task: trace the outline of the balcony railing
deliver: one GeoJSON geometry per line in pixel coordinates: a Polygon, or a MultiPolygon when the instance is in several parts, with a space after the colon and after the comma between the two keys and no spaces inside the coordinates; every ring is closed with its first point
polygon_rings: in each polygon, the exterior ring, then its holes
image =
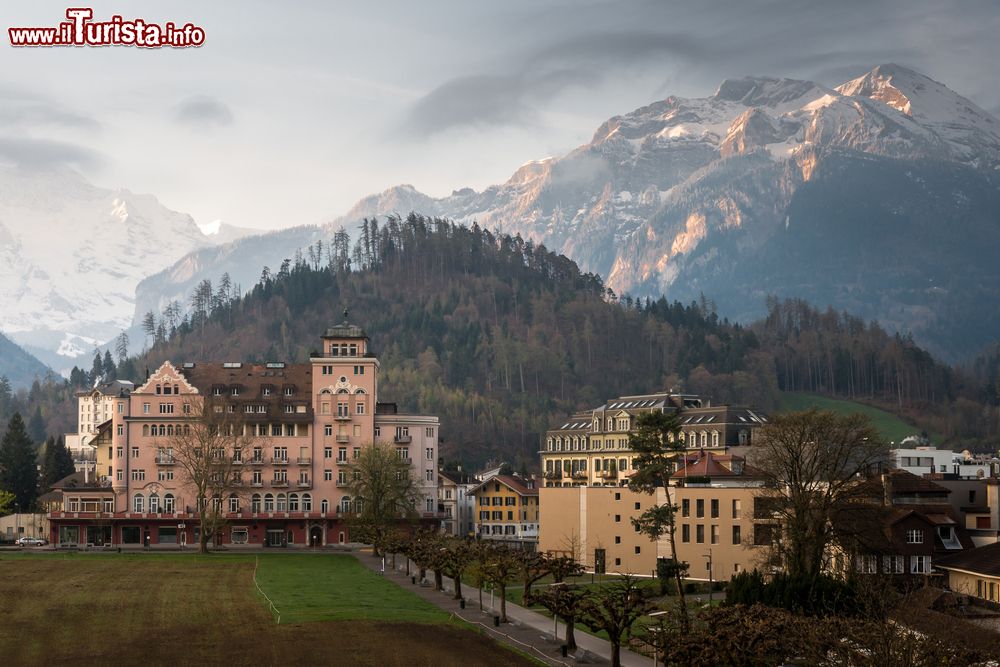
{"type": "Polygon", "coordinates": [[[263,487],[263,482],[261,481],[251,481],[250,486],[253,487],[258,488],[263,487]]]}
{"type": "Polygon", "coordinates": [[[576,471],[571,473],[571,477],[574,479],[587,479],[589,474],[585,471],[576,471]]]}
{"type": "Polygon", "coordinates": [[[158,455],[155,460],[157,465],[173,465],[177,462],[175,460],[172,456],[162,456],[158,455]]]}
{"type": "Polygon", "coordinates": [[[266,460],[262,457],[255,457],[251,459],[250,458],[249,464],[252,465],[264,465],[266,460]]]}
{"type": "Polygon", "coordinates": [[[307,488],[311,487],[311,483],[309,479],[304,480],[300,479],[296,485],[300,488],[307,488]]]}
{"type": "Polygon", "coordinates": [[[350,459],[338,459],[337,464],[341,466],[349,466],[354,465],[355,461],[350,459]]]}
{"type": "Polygon", "coordinates": [[[271,460],[273,464],[286,465],[290,462],[287,456],[274,456],[271,460]]]}
{"type": "Polygon", "coordinates": [[[341,443],[348,443],[349,441],[349,435],[339,434],[336,437],[336,442],[341,443]]]}
{"type": "Polygon", "coordinates": [[[394,438],[394,442],[397,444],[408,444],[412,442],[412,439],[410,435],[396,435],[394,438]]]}
{"type": "Polygon", "coordinates": [[[339,488],[345,488],[349,486],[350,482],[346,480],[338,480],[336,483],[336,487],[339,488]]]}
{"type": "Polygon", "coordinates": [[[607,479],[613,479],[617,478],[618,474],[617,470],[606,470],[599,473],[600,477],[607,479]]]}
{"type": "Polygon", "coordinates": [[[311,457],[298,457],[297,460],[297,464],[300,465],[311,465],[312,461],[311,457]]]}
{"type": "Polygon", "coordinates": [[[348,414],[338,414],[333,417],[337,421],[350,421],[352,417],[348,414]]]}
{"type": "Polygon", "coordinates": [[[542,474],[545,479],[553,479],[551,480],[559,479],[563,476],[561,471],[547,471],[542,474]]]}
{"type": "Polygon", "coordinates": [[[288,487],[289,483],[287,479],[273,479],[271,485],[274,487],[288,487]]]}

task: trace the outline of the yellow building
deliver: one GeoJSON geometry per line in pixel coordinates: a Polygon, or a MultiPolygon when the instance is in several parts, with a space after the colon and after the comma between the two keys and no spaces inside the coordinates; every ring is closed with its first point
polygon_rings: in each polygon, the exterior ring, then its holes
{"type": "Polygon", "coordinates": [[[476,524],[476,532],[483,539],[492,539],[533,550],[537,544],[539,523],[539,490],[535,488],[533,481],[510,475],[496,475],[479,484],[468,493],[475,498],[476,524]]]}
{"type": "Polygon", "coordinates": [[[948,587],[955,592],[995,603],[1000,603],[1000,543],[995,543],[936,559],[933,565],[947,574],[948,587]]]}
{"type": "Polygon", "coordinates": [[[688,451],[740,452],[752,445],[754,429],[766,423],[766,417],[748,408],[728,406],[712,406],[708,400],[697,396],[662,392],[651,394],[619,397],[608,401],[602,406],[575,414],[559,426],[547,432],[540,454],[545,487],[578,486],[625,486],[630,473],[634,470],[634,454],[629,448],[629,435],[634,430],[636,416],[650,412],[678,413],[681,427],[679,438],[688,451]]]}

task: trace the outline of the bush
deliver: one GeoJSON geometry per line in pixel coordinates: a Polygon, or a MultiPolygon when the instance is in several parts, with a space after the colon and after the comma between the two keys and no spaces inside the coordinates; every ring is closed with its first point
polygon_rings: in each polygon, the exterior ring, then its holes
{"type": "Polygon", "coordinates": [[[761,604],[811,616],[844,615],[856,615],[860,610],[858,595],[853,583],[822,574],[815,577],[795,576],[779,573],[769,582],[765,582],[763,575],[756,569],[751,572],[744,572],[734,575],[727,590],[726,604],[742,604],[746,605],[761,604]]]}

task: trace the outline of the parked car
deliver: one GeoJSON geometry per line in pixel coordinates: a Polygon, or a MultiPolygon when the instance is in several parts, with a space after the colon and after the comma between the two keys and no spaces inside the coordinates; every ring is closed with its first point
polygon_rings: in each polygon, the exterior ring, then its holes
{"type": "Polygon", "coordinates": [[[17,544],[20,546],[42,546],[48,543],[46,539],[35,537],[22,537],[17,540],[17,544]]]}

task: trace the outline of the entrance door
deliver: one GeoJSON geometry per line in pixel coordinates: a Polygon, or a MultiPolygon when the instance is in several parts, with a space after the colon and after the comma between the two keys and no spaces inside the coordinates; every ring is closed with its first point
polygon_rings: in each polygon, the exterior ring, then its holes
{"type": "Polygon", "coordinates": [[[267,545],[271,547],[280,547],[282,544],[283,530],[279,529],[268,529],[266,535],[267,545]]]}
{"type": "Polygon", "coordinates": [[[310,547],[317,547],[322,546],[322,528],[318,526],[313,526],[310,531],[310,547]]]}

